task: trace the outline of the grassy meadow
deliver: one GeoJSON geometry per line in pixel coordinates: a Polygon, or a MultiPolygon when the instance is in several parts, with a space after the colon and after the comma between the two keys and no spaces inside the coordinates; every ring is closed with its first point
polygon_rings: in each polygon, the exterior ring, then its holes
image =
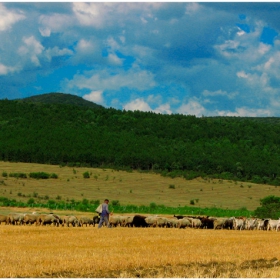
{"type": "Polygon", "coordinates": [[[201,277],[208,278],[278,278],[280,274],[280,249],[277,245],[280,241],[280,236],[279,232],[251,231],[184,229],[150,228],[101,228],[85,227],[81,228],[69,227],[70,228],[47,226],[8,226],[2,225],[0,229],[2,245],[0,249],[0,257],[1,261],[0,272],[0,278],[9,278],[29,277],[36,278],[59,278],[63,277],[72,278],[104,278],[197,278],[201,277]]]}
{"type": "Polygon", "coordinates": [[[280,187],[255,184],[247,182],[240,182],[206,178],[199,178],[189,181],[182,178],[172,178],[150,173],[118,171],[110,169],[69,167],[62,167],[54,165],[48,165],[28,163],[22,163],[0,162],[0,196],[25,202],[31,197],[37,201],[50,199],[68,201],[72,199],[80,201],[84,199],[102,201],[106,198],[119,201],[121,205],[149,205],[153,203],[172,207],[189,206],[192,199],[195,203],[193,206],[202,208],[209,207],[214,207],[226,209],[238,209],[245,207],[249,210],[254,210],[260,205],[259,200],[269,195],[280,196],[280,187]],[[5,172],[8,174],[13,173],[24,173],[39,172],[54,173],[58,175],[58,179],[37,179],[29,178],[2,177],[5,172]],[[89,172],[90,178],[83,178],[83,172],[89,172]]]}

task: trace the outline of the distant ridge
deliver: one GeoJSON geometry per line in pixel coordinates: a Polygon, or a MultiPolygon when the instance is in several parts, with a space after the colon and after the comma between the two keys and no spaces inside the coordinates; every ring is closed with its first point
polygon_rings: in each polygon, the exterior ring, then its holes
{"type": "Polygon", "coordinates": [[[75,95],[62,93],[58,93],[54,92],[55,93],[49,93],[32,96],[17,100],[21,100],[25,102],[39,103],[50,104],[63,104],[76,105],[76,106],[93,108],[97,109],[98,108],[102,108],[104,107],[93,102],[89,101],[86,100],[81,97],[75,95]]]}

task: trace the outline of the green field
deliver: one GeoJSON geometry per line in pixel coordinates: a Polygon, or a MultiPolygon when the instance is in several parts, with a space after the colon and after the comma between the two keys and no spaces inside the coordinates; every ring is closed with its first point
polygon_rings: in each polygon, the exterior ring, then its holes
{"type": "Polygon", "coordinates": [[[275,186],[254,184],[253,183],[222,180],[206,178],[199,178],[189,181],[182,178],[174,178],[164,177],[157,174],[147,173],[118,171],[110,169],[66,167],[28,163],[22,163],[0,162],[0,196],[19,201],[26,202],[32,197],[37,202],[45,202],[46,200],[69,201],[73,199],[77,201],[82,201],[83,199],[103,201],[104,198],[108,198],[112,201],[117,199],[121,205],[128,205],[147,206],[152,203],[172,207],[177,207],[190,206],[204,208],[215,207],[225,209],[238,209],[246,207],[249,210],[255,210],[260,204],[260,199],[269,195],[280,196],[280,188],[275,186]],[[58,179],[37,179],[29,178],[30,172],[39,172],[54,173],[58,175],[58,179]],[[27,178],[17,178],[8,176],[11,173],[25,173],[27,178]],[[89,172],[91,178],[84,178],[83,172],[89,172]],[[189,204],[192,200],[194,204],[189,204]],[[6,173],[7,176],[2,176],[6,173]]]}

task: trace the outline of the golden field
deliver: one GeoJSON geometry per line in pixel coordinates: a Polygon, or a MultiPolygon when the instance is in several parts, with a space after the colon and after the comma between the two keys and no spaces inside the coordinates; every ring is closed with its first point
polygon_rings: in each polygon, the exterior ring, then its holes
{"type": "Polygon", "coordinates": [[[93,168],[62,167],[54,165],[48,165],[28,163],[11,163],[2,161],[0,164],[0,196],[14,199],[26,202],[32,196],[37,201],[47,202],[42,199],[46,196],[50,199],[55,200],[59,197],[65,201],[73,199],[80,201],[84,199],[102,201],[106,198],[113,200],[119,200],[121,205],[126,205],[130,204],[139,206],[144,205],[148,206],[152,202],[158,205],[162,205],[174,207],[183,206],[190,206],[190,200],[197,200],[194,206],[203,208],[208,207],[214,207],[228,209],[238,209],[245,207],[249,210],[255,210],[260,204],[260,199],[270,195],[280,196],[280,187],[255,184],[247,182],[238,182],[223,180],[204,178],[199,178],[188,181],[182,178],[170,178],[151,173],[147,173],[118,171],[109,169],[93,168]],[[2,177],[3,172],[12,173],[22,172],[28,174],[31,172],[41,172],[54,173],[58,175],[58,179],[37,180],[29,178],[23,179],[17,179],[13,177],[2,177]],[[83,179],[83,173],[87,171],[91,174],[90,179],[83,179]],[[175,188],[170,188],[171,184],[175,188]],[[38,197],[34,197],[35,192],[38,197]]]}
{"type": "Polygon", "coordinates": [[[87,277],[96,278],[167,278],[196,278],[200,277],[221,278],[277,278],[280,274],[280,249],[278,245],[280,241],[280,233],[273,231],[249,231],[188,229],[148,228],[103,228],[85,227],[81,228],[71,227],[35,226],[20,226],[0,225],[1,240],[0,255],[0,277],[4,278],[13,277],[52,278],[65,277],[83,278],[87,277]]]}

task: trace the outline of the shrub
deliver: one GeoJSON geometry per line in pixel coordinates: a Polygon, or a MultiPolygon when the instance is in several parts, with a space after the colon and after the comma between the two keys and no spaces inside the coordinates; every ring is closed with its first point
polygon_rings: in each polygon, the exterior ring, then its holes
{"type": "Polygon", "coordinates": [[[9,173],[9,177],[22,178],[27,178],[27,175],[24,173],[18,172],[20,173],[9,173]]]}
{"type": "Polygon", "coordinates": [[[90,178],[90,175],[88,171],[87,171],[83,173],[83,177],[86,178],[90,178]]]}
{"type": "Polygon", "coordinates": [[[195,205],[195,201],[192,199],[191,201],[190,199],[190,204],[193,205],[195,205]]]}
{"type": "Polygon", "coordinates": [[[48,203],[49,204],[55,204],[57,203],[53,200],[49,200],[48,203]]]}
{"type": "Polygon", "coordinates": [[[113,200],[112,203],[113,206],[120,206],[120,204],[119,200],[113,200]]]}
{"type": "Polygon", "coordinates": [[[100,204],[100,200],[92,200],[91,199],[90,204],[99,205],[100,204]]]}
{"type": "Polygon", "coordinates": [[[4,171],[3,173],[2,171],[2,176],[4,177],[8,177],[8,173],[4,171]]]}
{"type": "Polygon", "coordinates": [[[30,178],[41,179],[48,179],[50,176],[51,175],[45,172],[31,172],[29,175],[30,178]]]}
{"type": "Polygon", "coordinates": [[[169,187],[171,189],[175,189],[175,185],[174,184],[170,184],[169,187]]]}
{"type": "Polygon", "coordinates": [[[27,202],[27,204],[34,204],[35,202],[34,198],[30,198],[27,202]]]}
{"type": "Polygon", "coordinates": [[[50,176],[50,178],[57,179],[58,177],[58,175],[54,173],[53,172],[50,176]]]}
{"type": "Polygon", "coordinates": [[[87,199],[83,199],[82,202],[82,204],[87,205],[89,204],[89,200],[87,199]]]}
{"type": "Polygon", "coordinates": [[[155,209],[157,207],[156,203],[152,202],[151,204],[150,202],[150,207],[151,209],[155,209]]]}

